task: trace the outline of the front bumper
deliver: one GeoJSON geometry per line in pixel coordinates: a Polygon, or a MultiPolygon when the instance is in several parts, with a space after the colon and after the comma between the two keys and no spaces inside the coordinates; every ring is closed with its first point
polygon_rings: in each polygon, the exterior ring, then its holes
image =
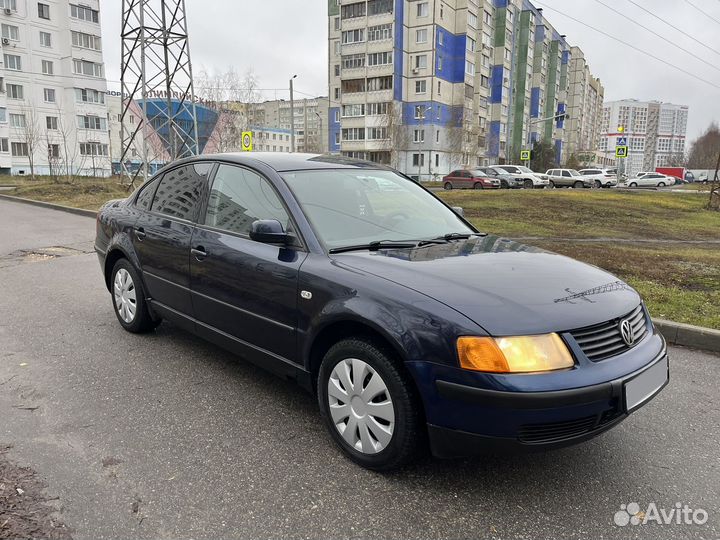
{"type": "MultiPolygon", "coordinates": [[[[629,372],[584,387],[543,391],[509,391],[505,389],[472,386],[436,377],[433,383],[434,399],[429,400],[423,391],[432,453],[438,457],[460,457],[496,451],[532,452],[572,445],[589,439],[615,426],[637,409],[645,405],[666,385],[669,378],[633,409],[627,410],[625,395],[626,383],[646,371],[667,361],[667,353],[663,339],[655,333],[642,348],[644,355],[655,349],[651,362],[642,362],[637,358],[629,362],[633,366],[629,372]]],[[[607,370],[612,359],[596,363],[601,370],[607,370]]]]}

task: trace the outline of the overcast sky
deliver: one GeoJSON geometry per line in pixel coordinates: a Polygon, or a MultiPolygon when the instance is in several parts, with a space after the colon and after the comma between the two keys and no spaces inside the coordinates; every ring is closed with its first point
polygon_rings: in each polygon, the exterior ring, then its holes
{"type": "MultiPolygon", "coordinates": [[[[688,138],[692,140],[701,134],[712,120],[720,121],[720,0],[633,0],[682,30],[678,31],[645,13],[628,0],[538,0],[535,5],[543,8],[549,21],[570,43],[583,49],[592,71],[604,83],[606,100],[627,98],[654,99],[690,106],[688,138]],[[572,20],[568,16],[604,31],[714,84],[707,84],[572,20]],[[692,7],[691,3],[706,11],[708,17],[692,7]],[[653,31],[645,30],[635,23],[640,23],[653,31]],[[674,44],[694,54],[682,52],[674,44]]],[[[288,77],[297,73],[296,91],[314,95],[327,95],[327,0],[186,0],[192,59],[195,71],[201,69],[224,71],[231,66],[241,74],[251,68],[258,78],[266,99],[287,98],[288,77]]],[[[102,23],[105,59],[110,89],[119,89],[119,81],[121,1],[102,0],[102,23]]]]}

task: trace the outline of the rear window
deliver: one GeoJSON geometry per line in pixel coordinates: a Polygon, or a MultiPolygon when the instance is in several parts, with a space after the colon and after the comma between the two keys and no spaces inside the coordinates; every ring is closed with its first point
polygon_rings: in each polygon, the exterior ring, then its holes
{"type": "Polygon", "coordinates": [[[136,199],[136,206],[143,210],[149,210],[158,184],[161,177],[157,176],[152,179],[143,186],[142,186],[139,194],[136,199]]]}

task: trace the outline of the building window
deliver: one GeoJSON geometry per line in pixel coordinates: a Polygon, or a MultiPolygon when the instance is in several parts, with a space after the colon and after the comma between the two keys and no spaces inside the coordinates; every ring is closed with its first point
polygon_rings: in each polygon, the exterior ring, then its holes
{"type": "Polygon", "coordinates": [[[335,110],[334,113],[334,118],[333,118],[335,123],[339,123],[340,122],[340,118],[339,117],[340,112],[339,110],[335,110]]]}
{"type": "Polygon", "coordinates": [[[103,77],[103,64],[77,59],[73,59],[73,72],[77,74],[101,78],[103,77]]]}
{"type": "Polygon", "coordinates": [[[425,80],[417,80],[419,81],[415,81],[415,93],[418,94],[425,94],[427,90],[427,81],[425,80]]]}
{"type": "Polygon", "coordinates": [[[5,138],[1,138],[0,141],[0,152],[4,153],[8,153],[9,151],[9,139],[5,138]]]}
{"type": "Polygon", "coordinates": [[[420,29],[416,30],[416,43],[427,43],[428,30],[426,29],[420,29]]]}
{"type": "Polygon", "coordinates": [[[21,100],[24,99],[24,93],[22,85],[14,84],[7,84],[6,89],[7,87],[7,94],[8,98],[21,100]]]}
{"type": "Polygon", "coordinates": [[[484,11],[483,18],[484,16],[484,23],[488,25],[491,25],[492,23],[492,16],[488,11],[484,11]]]}
{"type": "Polygon", "coordinates": [[[99,11],[90,8],[85,6],[73,5],[71,3],[70,7],[71,13],[71,17],[77,19],[95,23],[99,23],[99,11]]]}
{"type": "Polygon", "coordinates": [[[108,145],[97,142],[88,142],[86,143],[80,143],[80,154],[87,156],[108,156],[108,145]]]}
{"type": "Polygon", "coordinates": [[[347,128],[342,130],[342,141],[350,141],[365,140],[365,128],[347,128]]]}
{"type": "Polygon", "coordinates": [[[423,129],[415,129],[414,132],[414,139],[413,139],[415,143],[423,143],[425,140],[425,130],[423,129]]]}
{"type": "Polygon", "coordinates": [[[415,68],[419,69],[423,69],[427,68],[427,55],[416,55],[415,58],[415,68]]]}
{"type": "Polygon", "coordinates": [[[388,110],[388,105],[387,101],[382,103],[367,103],[367,113],[369,116],[382,115],[387,114],[388,110]]]}
{"type": "Polygon", "coordinates": [[[5,9],[9,9],[13,11],[17,11],[17,0],[0,0],[0,8],[5,9]]]}
{"type": "Polygon", "coordinates": [[[393,60],[393,52],[381,52],[379,53],[372,53],[368,54],[368,66],[387,65],[392,64],[393,60]]]}
{"type": "Polygon", "coordinates": [[[46,128],[49,130],[57,130],[58,128],[58,117],[52,116],[47,116],[46,119],[46,128]]]}
{"type": "Polygon", "coordinates": [[[12,155],[15,156],[28,157],[28,144],[20,142],[12,142],[11,145],[12,155]]]}
{"type": "Polygon", "coordinates": [[[38,3],[38,17],[40,18],[49,20],[50,18],[50,9],[49,5],[41,3],[38,3]]]}
{"type": "Polygon", "coordinates": [[[350,105],[342,105],[342,117],[360,117],[365,115],[365,104],[354,104],[350,105]]]}
{"type": "Polygon", "coordinates": [[[5,68],[9,70],[21,71],[22,67],[21,57],[17,55],[4,54],[4,58],[5,68]]]}
{"type": "Polygon", "coordinates": [[[55,103],[56,101],[56,94],[55,89],[48,88],[44,88],[44,101],[48,103],[55,103]]]}
{"type": "Polygon", "coordinates": [[[354,29],[356,30],[342,31],[342,43],[345,44],[364,42],[364,29],[354,29]]]}
{"type": "Polygon", "coordinates": [[[100,51],[101,49],[101,37],[81,32],[72,31],[72,42],[73,46],[100,51]]]}
{"type": "Polygon", "coordinates": [[[367,129],[367,140],[387,140],[387,127],[371,127],[367,129]]]}
{"type": "Polygon", "coordinates": [[[0,107],[0,123],[7,123],[7,108],[5,107],[0,107]]]}
{"type": "Polygon", "coordinates": [[[10,113],[9,116],[10,122],[10,126],[14,128],[26,128],[26,120],[24,114],[20,114],[10,113]]]}
{"type": "Polygon", "coordinates": [[[465,72],[467,75],[474,76],[475,74],[475,65],[471,62],[466,60],[465,65],[465,72]]]}
{"type": "Polygon", "coordinates": [[[334,136],[334,143],[335,145],[339,145],[340,143],[340,133],[335,133],[334,136]]]}
{"type": "Polygon", "coordinates": [[[476,48],[476,41],[470,37],[466,35],[466,49],[471,52],[475,52],[476,48]]]}
{"type": "Polygon", "coordinates": [[[334,74],[336,77],[340,76],[340,66],[339,64],[335,64],[334,67],[334,74]]]}
{"type": "Polygon", "coordinates": [[[412,162],[413,166],[418,167],[423,167],[424,165],[424,154],[418,153],[414,153],[412,156],[412,162]]]}
{"type": "Polygon", "coordinates": [[[386,13],[392,13],[393,9],[393,0],[368,0],[368,16],[378,15],[386,13]]]}
{"type": "Polygon", "coordinates": [[[438,71],[442,71],[443,64],[443,60],[442,56],[438,56],[437,59],[437,69],[438,71]]]}
{"type": "Polygon", "coordinates": [[[339,31],[340,29],[340,19],[339,17],[335,17],[334,20],[334,29],[335,31],[339,31]]]}
{"type": "Polygon", "coordinates": [[[425,115],[426,113],[428,108],[426,106],[418,105],[414,107],[414,118],[417,119],[425,119],[425,115]]]}
{"type": "Polygon", "coordinates": [[[51,47],[52,45],[52,36],[50,33],[41,31],[39,32],[40,38],[40,45],[44,47],[51,47]]]}
{"type": "Polygon", "coordinates": [[[438,81],[437,89],[437,93],[439,97],[441,94],[441,81],[438,81]]]}
{"type": "Polygon", "coordinates": [[[429,15],[428,2],[421,2],[417,4],[417,17],[426,17],[429,15]]]}
{"type": "Polygon", "coordinates": [[[378,91],[389,90],[393,88],[393,76],[384,76],[382,77],[376,77],[367,79],[367,91],[378,91]]]}
{"type": "Polygon", "coordinates": [[[340,98],[340,89],[339,87],[335,87],[334,90],[334,99],[337,100],[340,98]]]}
{"type": "Polygon", "coordinates": [[[478,28],[478,19],[477,15],[469,11],[468,12],[467,17],[468,25],[476,29],[478,28]]]}
{"type": "Polygon", "coordinates": [[[367,29],[368,35],[368,41],[375,41],[391,39],[392,37],[392,23],[380,25],[370,27],[367,29]]]}
{"type": "Polygon", "coordinates": [[[365,17],[367,4],[364,1],[351,4],[341,6],[341,16],[343,20],[352,18],[365,17]]]}
{"type": "Polygon", "coordinates": [[[76,98],[77,102],[86,103],[90,103],[105,104],[105,96],[104,92],[92,89],[87,89],[75,88],[76,98]]]}
{"type": "Polygon", "coordinates": [[[1,28],[2,30],[2,38],[7,39],[14,41],[19,41],[19,28],[16,26],[6,24],[2,24],[1,28]]]}
{"type": "Polygon", "coordinates": [[[53,144],[49,143],[48,146],[48,158],[51,159],[55,159],[60,157],[60,148],[59,144],[53,144]]]}
{"type": "Polygon", "coordinates": [[[42,73],[46,75],[53,75],[54,73],[54,66],[52,61],[48,60],[42,60],[41,64],[42,68],[42,73]]]}
{"type": "Polygon", "coordinates": [[[82,129],[95,130],[107,131],[106,119],[102,117],[97,116],[85,115],[77,115],[78,124],[78,128],[82,129]]]}

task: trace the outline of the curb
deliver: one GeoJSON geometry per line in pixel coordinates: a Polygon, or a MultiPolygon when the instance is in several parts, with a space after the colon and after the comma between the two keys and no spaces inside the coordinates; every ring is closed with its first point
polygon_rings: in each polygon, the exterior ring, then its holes
{"type": "Polygon", "coordinates": [[[653,322],[669,344],[684,346],[701,350],[720,353],[720,330],[711,329],[692,325],[659,319],[653,319],[653,322]]]}
{"type": "Polygon", "coordinates": [[[97,211],[90,210],[71,207],[56,204],[47,202],[23,198],[4,194],[0,194],[0,199],[37,206],[49,209],[56,210],[83,216],[88,217],[96,218],[97,214],[97,211]]]}

